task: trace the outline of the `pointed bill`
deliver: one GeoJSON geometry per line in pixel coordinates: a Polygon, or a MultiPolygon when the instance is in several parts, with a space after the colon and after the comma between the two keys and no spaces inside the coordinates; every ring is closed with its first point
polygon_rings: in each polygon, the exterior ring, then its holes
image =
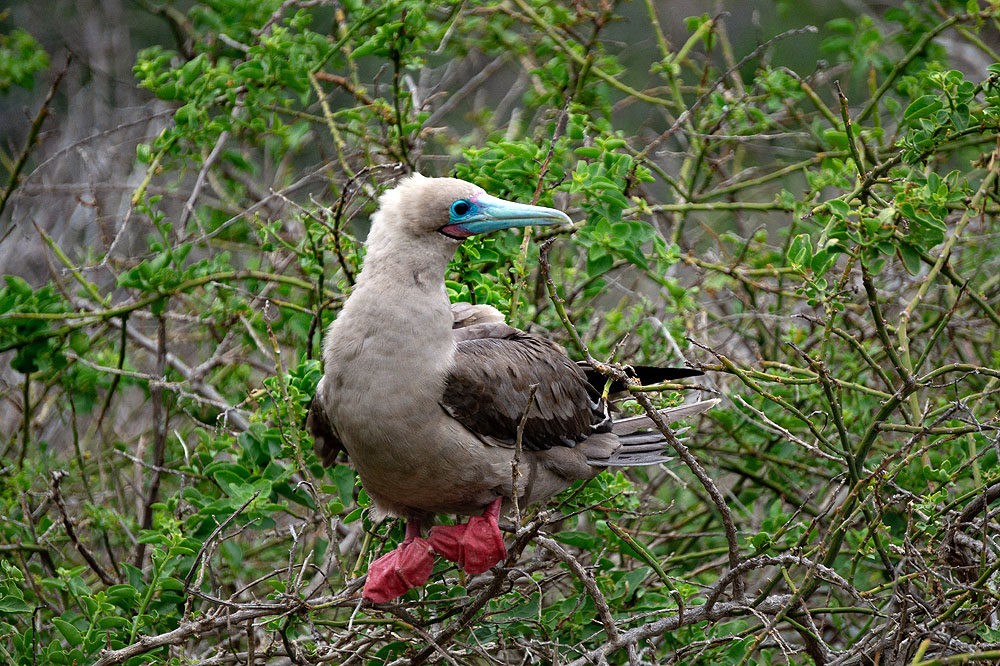
{"type": "Polygon", "coordinates": [[[441,231],[454,238],[465,238],[471,236],[509,228],[564,223],[571,224],[572,220],[563,212],[556,209],[508,201],[481,192],[471,200],[472,208],[471,213],[442,228],[441,231]]]}

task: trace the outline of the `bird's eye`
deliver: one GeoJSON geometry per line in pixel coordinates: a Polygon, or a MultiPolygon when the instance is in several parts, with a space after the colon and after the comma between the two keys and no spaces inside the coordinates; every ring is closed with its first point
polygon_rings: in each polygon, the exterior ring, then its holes
{"type": "Polygon", "coordinates": [[[463,216],[468,213],[471,207],[469,202],[465,200],[459,200],[452,204],[451,208],[451,212],[454,216],[459,217],[463,216]]]}

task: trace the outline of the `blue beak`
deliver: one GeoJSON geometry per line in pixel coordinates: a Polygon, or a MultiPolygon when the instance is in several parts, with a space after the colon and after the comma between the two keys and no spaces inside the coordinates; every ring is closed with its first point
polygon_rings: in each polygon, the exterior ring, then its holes
{"type": "Polygon", "coordinates": [[[536,225],[550,225],[562,222],[571,224],[572,220],[563,212],[552,208],[523,204],[508,201],[483,193],[470,200],[470,209],[465,215],[459,216],[452,215],[451,223],[439,229],[442,233],[458,239],[508,228],[536,225]]]}

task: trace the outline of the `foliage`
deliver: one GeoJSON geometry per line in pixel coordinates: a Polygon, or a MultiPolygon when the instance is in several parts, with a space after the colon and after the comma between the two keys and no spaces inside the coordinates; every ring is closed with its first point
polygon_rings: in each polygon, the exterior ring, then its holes
{"type": "MultiPolygon", "coordinates": [[[[12,383],[0,385],[0,397],[19,414],[0,434],[0,653],[8,663],[544,663],[841,663],[944,664],[1000,657],[997,530],[1000,255],[993,243],[1000,212],[1000,64],[987,39],[998,27],[998,8],[989,2],[904,3],[882,15],[839,16],[818,30],[827,65],[807,75],[782,59],[813,32],[798,24],[755,47],[741,47],[739,22],[705,14],[669,31],[667,4],[530,0],[330,2],[206,0],[187,9],[149,7],[169,22],[178,40],[143,48],[134,69],[138,85],[172,109],[172,122],[134,148],[143,177],[103,245],[72,250],[38,230],[54,269],[45,286],[9,274],[0,290],[0,353],[12,383]],[[526,512],[508,535],[509,565],[470,579],[440,562],[429,584],[392,604],[360,604],[358,579],[370,561],[403,538],[398,522],[375,524],[349,464],[323,469],[301,424],[319,376],[321,336],[351,289],[364,252],[361,240],[378,196],[404,171],[474,180],[495,195],[562,208],[576,221],[541,259],[535,235],[502,234],[465,242],[447,276],[450,298],[496,305],[517,325],[550,332],[576,356],[636,363],[692,363],[708,372],[699,389],[726,399],[691,431],[671,468],[606,473],[526,512]],[[977,54],[982,66],[958,68],[951,55],[957,43],[977,54]],[[551,284],[536,269],[547,261],[551,284]]],[[[47,62],[36,48],[12,49],[18,30],[0,44],[0,80],[25,85],[47,62]]],[[[681,397],[673,384],[634,392],[625,408],[640,411],[681,397]]],[[[1,201],[19,193],[14,173],[1,201]]]]}
{"type": "MultiPolygon", "coordinates": [[[[29,89],[33,87],[35,73],[47,69],[49,65],[48,55],[31,35],[21,29],[14,29],[8,34],[0,35],[0,92],[5,92],[13,85],[29,89]]],[[[0,20],[4,19],[4,14],[0,12],[0,20]]]]}

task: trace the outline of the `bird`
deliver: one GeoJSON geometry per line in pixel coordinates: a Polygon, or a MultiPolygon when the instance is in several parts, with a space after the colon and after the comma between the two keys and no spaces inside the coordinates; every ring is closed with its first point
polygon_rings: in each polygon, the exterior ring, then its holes
{"type": "MultiPolygon", "coordinates": [[[[350,295],[326,331],[323,346],[323,372],[306,418],[318,458],[328,467],[345,451],[379,516],[396,516],[407,521],[403,543],[370,564],[362,596],[373,603],[387,601],[423,584],[431,576],[436,553],[472,574],[484,573],[507,556],[497,519],[516,494],[520,507],[545,500],[577,481],[593,478],[606,467],[651,464],[665,460],[663,435],[649,431],[649,417],[617,418],[603,395],[605,377],[571,360],[562,347],[544,337],[508,326],[502,313],[492,306],[450,302],[444,285],[447,269],[459,246],[471,236],[517,227],[572,223],[561,210],[500,199],[472,183],[454,178],[431,178],[413,172],[381,196],[371,222],[363,264],[350,295]],[[471,516],[464,524],[432,526],[424,539],[423,526],[442,513],[471,516]],[[518,453],[520,474],[515,485],[511,462],[518,453]],[[523,416],[524,424],[519,448],[516,434],[523,416]]],[[[645,375],[657,381],[703,374],[691,368],[642,368],[645,375]]],[[[668,421],[699,413],[719,402],[708,400],[663,411],[668,421]]]]}

